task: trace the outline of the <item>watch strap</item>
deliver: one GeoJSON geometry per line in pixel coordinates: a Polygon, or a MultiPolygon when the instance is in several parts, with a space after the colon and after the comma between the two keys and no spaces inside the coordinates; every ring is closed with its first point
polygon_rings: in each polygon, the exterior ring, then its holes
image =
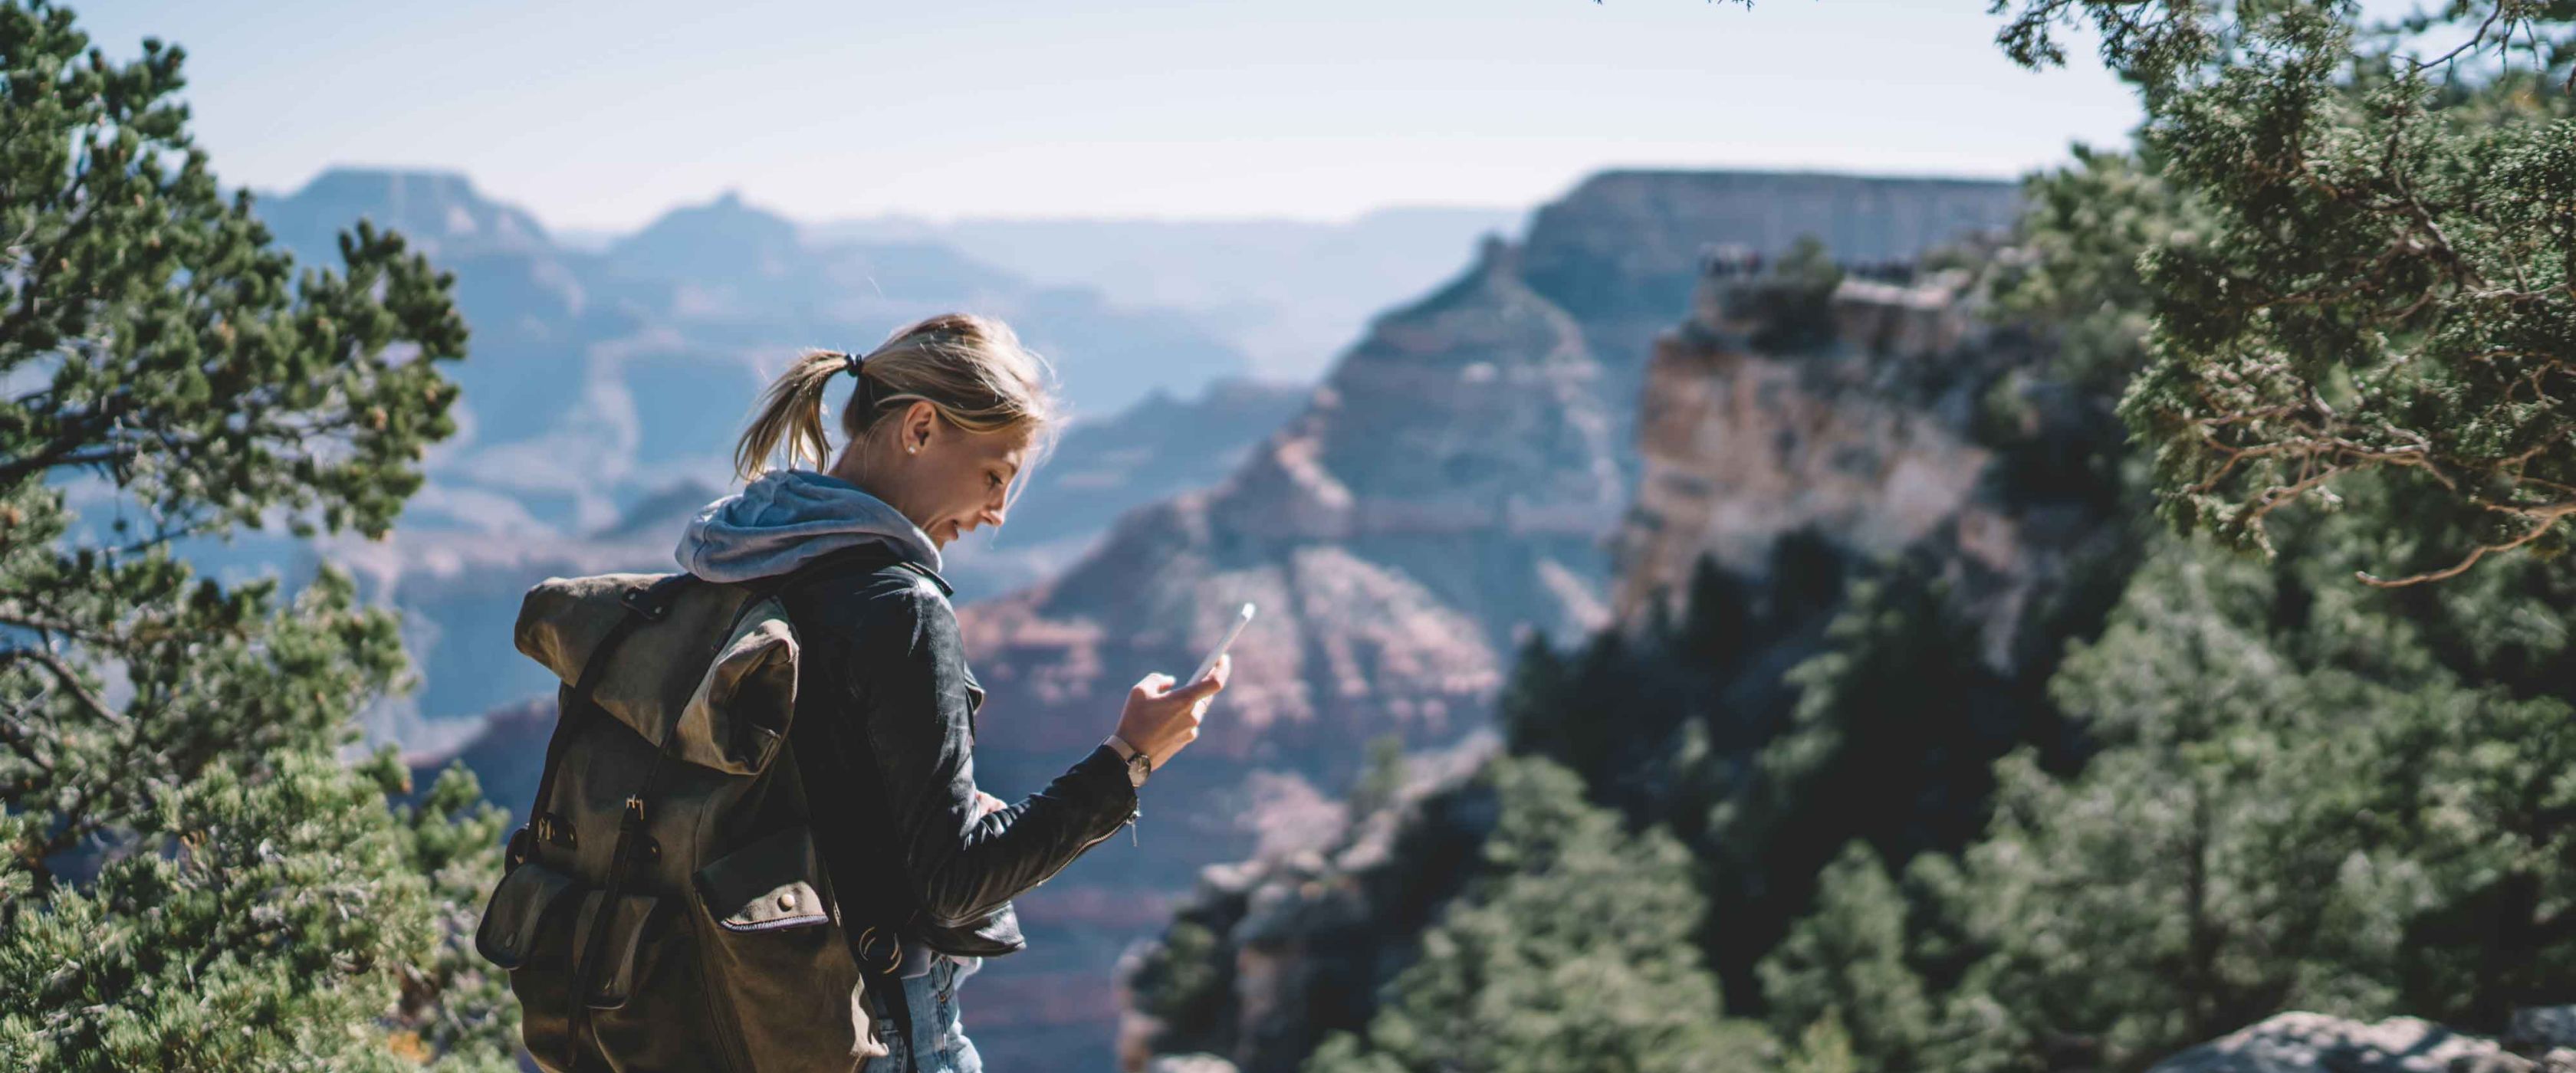
{"type": "Polygon", "coordinates": [[[1153,764],[1152,757],[1114,732],[1104,743],[1128,762],[1131,781],[1134,785],[1141,786],[1145,775],[1150,774],[1153,764]]]}

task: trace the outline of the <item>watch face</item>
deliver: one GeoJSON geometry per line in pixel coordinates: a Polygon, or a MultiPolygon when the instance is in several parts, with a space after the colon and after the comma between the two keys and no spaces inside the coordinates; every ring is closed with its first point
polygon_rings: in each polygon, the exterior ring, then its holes
{"type": "Polygon", "coordinates": [[[1150,772],[1150,761],[1145,754],[1139,752],[1130,756],[1127,760],[1128,772],[1133,783],[1140,785],[1150,772]]]}

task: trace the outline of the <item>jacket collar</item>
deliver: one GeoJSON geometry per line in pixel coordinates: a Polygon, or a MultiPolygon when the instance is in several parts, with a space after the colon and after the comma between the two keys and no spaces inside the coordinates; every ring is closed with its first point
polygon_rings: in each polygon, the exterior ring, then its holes
{"type": "Polygon", "coordinates": [[[906,558],[893,546],[880,542],[869,542],[836,549],[818,556],[797,567],[792,573],[809,578],[818,577],[825,571],[847,564],[865,564],[875,569],[891,566],[907,569],[931,580],[945,596],[953,596],[954,588],[935,569],[914,559],[906,558]]]}
{"type": "Polygon", "coordinates": [[[953,597],[954,589],[937,571],[927,565],[914,560],[904,559],[896,561],[896,565],[913,571],[933,581],[939,587],[944,597],[953,597]]]}

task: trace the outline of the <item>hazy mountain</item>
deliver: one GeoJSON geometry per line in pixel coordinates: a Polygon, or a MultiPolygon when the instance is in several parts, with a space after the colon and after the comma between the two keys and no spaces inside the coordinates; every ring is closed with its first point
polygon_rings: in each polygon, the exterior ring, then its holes
{"type": "Polygon", "coordinates": [[[1494,207],[1405,207],[1376,210],[1342,223],[1278,220],[968,219],[942,224],[898,217],[834,222],[810,229],[819,238],[936,240],[1042,283],[1094,287],[1124,305],[1183,309],[1244,352],[1257,376],[1309,382],[1324,373],[1333,355],[1362,335],[1367,319],[1401,295],[1419,293],[1454,272],[1460,254],[1481,235],[1515,231],[1523,209],[1494,207]]]}

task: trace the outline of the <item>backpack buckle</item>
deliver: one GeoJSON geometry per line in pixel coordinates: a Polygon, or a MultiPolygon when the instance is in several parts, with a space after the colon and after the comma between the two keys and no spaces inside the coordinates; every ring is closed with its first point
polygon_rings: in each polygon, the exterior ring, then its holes
{"type": "Polygon", "coordinates": [[[521,829],[529,836],[540,841],[568,848],[575,846],[576,842],[573,827],[556,814],[542,811],[530,819],[521,829]]]}

